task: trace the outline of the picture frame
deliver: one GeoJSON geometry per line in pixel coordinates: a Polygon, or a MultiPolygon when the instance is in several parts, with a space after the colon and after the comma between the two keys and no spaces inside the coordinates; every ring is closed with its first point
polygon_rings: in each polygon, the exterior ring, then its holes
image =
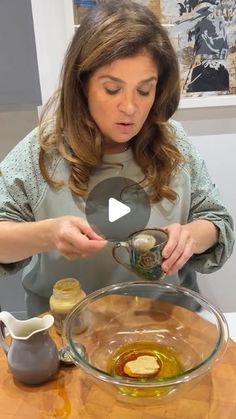
{"type": "Polygon", "coordinates": [[[159,14],[162,24],[166,27],[173,45],[177,53],[180,67],[181,85],[182,93],[179,108],[188,108],[236,106],[236,0],[157,0],[159,3],[159,14]]]}
{"type": "MultiPolygon", "coordinates": [[[[178,57],[180,69],[181,91],[180,109],[210,107],[236,106],[236,0],[135,0],[149,7],[160,19],[162,25],[166,28],[178,57]]],[[[75,27],[79,25],[81,19],[86,11],[94,6],[102,0],[74,0],[75,27]]]]}
{"type": "Polygon", "coordinates": [[[231,94],[233,95],[208,96],[204,97],[188,98],[182,96],[180,100],[179,107],[179,109],[197,108],[212,107],[232,106],[236,106],[236,95],[231,94]]]}

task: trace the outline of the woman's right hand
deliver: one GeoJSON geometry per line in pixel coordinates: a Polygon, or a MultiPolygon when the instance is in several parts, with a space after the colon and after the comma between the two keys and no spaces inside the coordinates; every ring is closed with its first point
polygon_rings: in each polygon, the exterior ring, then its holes
{"type": "Polygon", "coordinates": [[[52,239],[54,243],[54,247],[66,258],[70,260],[75,260],[82,257],[83,258],[87,257],[92,256],[101,250],[107,245],[107,241],[96,233],[90,226],[86,221],[78,217],[72,216],[63,216],[51,220],[52,222],[52,239]]]}
{"type": "Polygon", "coordinates": [[[57,250],[66,258],[70,260],[75,260],[82,257],[88,257],[94,255],[105,247],[107,242],[92,229],[86,221],[78,217],[72,216],[63,216],[61,217],[29,222],[0,221],[0,263],[11,263],[26,259],[35,254],[57,250]]]}

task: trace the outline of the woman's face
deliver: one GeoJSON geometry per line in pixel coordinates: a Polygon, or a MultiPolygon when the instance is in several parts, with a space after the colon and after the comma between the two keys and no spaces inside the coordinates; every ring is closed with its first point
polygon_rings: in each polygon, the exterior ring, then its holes
{"type": "Polygon", "coordinates": [[[99,128],[107,140],[111,140],[117,143],[124,143],[128,141],[138,133],[142,127],[147,117],[154,102],[158,75],[157,67],[150,54],[143,52],[136,56],[116,60],[110,64],[101,67],[93,73],[88,83],[88,104],[90,113],[99,128]]]}

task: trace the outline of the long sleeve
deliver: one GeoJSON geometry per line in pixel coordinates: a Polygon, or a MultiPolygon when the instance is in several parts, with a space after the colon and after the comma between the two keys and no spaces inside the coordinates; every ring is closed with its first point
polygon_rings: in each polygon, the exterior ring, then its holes
{"type": "MultiPolygon", "coordinates": [[[[15,146],[0,164],[0,228],[1,226],[1,221],[30,222],[35,221],[35,210],[47,186],[40,172],[39,165],[39,145],[37,137],[37,127],[15,146]]],[[[0,277],[17,272],[29,263],[31,258],[14,263],[0,265],[0,277]]],[[[51,161],[50,171],[52,172],[58,158],[51,161]]],[[[0,243],[0,246],[4,246],[4,243],[0,243]]]]}
{"type": "Polygon", "coordinates": [[[225,263],[232,253],[234,244],[233,220],[227,209],[221,199],[217,187],[212,181],[208,172],[205,162],[201,157],[193,145],[188,141],[185,133],[180,124],[174,122],[179,147],[186,160],[184,170],[188,171],[190,177],[191,187],[191,204],[188,222],[198,219],[205,219],[213,222],[219,228],[219,236],[217,244],[202,254],[194,255],[189,262],[196,271],[203,273],[210,273],[220,268],[225,263]]]}

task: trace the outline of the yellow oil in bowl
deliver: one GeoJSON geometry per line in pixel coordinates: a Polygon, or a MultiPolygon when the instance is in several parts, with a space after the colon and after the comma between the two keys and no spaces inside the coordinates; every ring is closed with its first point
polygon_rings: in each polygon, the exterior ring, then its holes
{"type": "Polygon", "coordinates": [[[152,341],[138,341],[123,345],[116,350],[110,357],[107,364],[107,372],[111,375],[129,378],[131,377],[139,383],[137,387],[119,386],[119,390],[124,394],[135,397],[159,397],[174,390],[174,386],[152,387],[148,388],[142,387],[141,382],[145,383],[151,380],[152,382],[156,379],[158,382],[162,379],[179,375],[184,371],[183,367],[175,350],[169,346],[152,341]],[[141,370],[136,378],[132,375],[127,374],[127,366],[132,365],[132,361],[138,360],[140,357],[149,358],[154,358],[159,368],[157,368],[147,374],[147,369],[144,368],[143,376],[141,370]]]}

